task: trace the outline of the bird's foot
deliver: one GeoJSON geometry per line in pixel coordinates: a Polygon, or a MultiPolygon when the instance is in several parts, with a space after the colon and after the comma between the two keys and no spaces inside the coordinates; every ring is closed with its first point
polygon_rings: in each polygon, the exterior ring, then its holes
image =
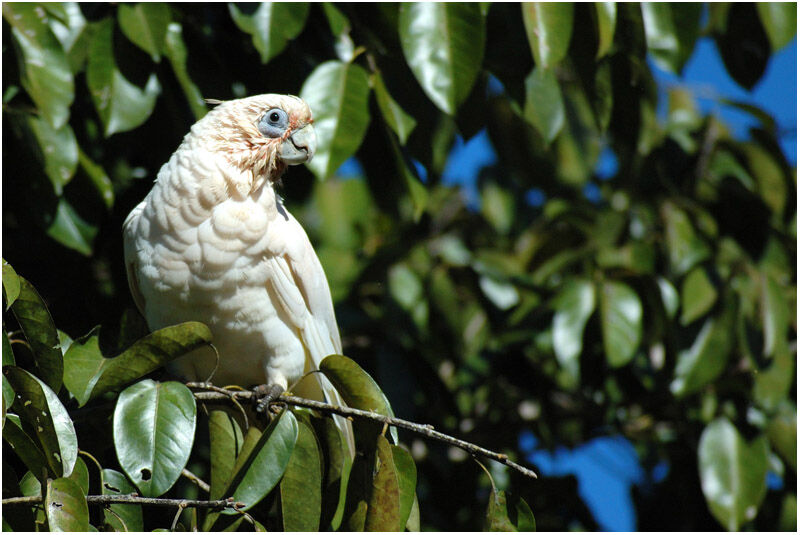
{"type": "Polygon", "coordinates": [[[277,400],[284,391],[284,388],[278,384],[263,384],[256,386],[253,390],[255,395],[254,399],[257,413],[266,413],[271,403],[277,400]]]}

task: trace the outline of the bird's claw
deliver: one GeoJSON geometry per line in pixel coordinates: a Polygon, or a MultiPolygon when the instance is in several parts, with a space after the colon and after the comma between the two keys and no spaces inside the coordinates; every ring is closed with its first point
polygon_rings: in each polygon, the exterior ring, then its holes
{"type": "Polygon", "coordinates": [[[277,400],[284,391],[284,388],[278,384],[270,384],[268,385],[265,384],[256,386],[253,390],[255,394],[254,398],[256,406],[256,413],[265,413],[271,403],[277,400]]]}

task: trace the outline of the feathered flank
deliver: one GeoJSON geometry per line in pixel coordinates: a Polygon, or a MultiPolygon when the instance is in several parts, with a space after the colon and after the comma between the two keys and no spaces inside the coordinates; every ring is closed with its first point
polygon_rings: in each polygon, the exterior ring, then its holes
{"type": "MultiPolygon", "coordinates": [[[[276,194],[274,184],[288,167],[311,160],[317,147],[311,111],[304,101],[296,96],[268,94],[220,103],[192,127],[168,162],[163,165],[149,194],[129,215],[124,224],[125,258],[131,291],[151,330],[194,319],[210,326],[220,361],[212,381],[217,384],[248,386],[265,382],[288,388],[329,354],[341,353],[342,348],[326,277],[307,235],[276,194]]],[[[175,361],[173,369],[186,378],[205,381],[217,366],[215,353],[206,347],[175,361]]],[[[322,374],[311,374],[294,389],[302,395],[336,404],[344,404],[335,389],[322,374]]],[[[351,455],[355,452],[351,425],[347,421],[337,416],[337,423],[345,434],[351,455]]]]}

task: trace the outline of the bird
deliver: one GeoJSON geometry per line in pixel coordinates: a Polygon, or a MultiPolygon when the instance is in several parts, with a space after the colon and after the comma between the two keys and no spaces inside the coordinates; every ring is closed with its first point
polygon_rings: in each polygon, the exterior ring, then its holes
{"type": "MultiPolygon", "coordinates": [[[[150,192],[129,214],[123,224],[124,260],[131,294],[151,331],[186,321],[203,321],[210,329],[216,351],[208,347],[197,349],[171,363],[170,370],[189,380],[211,380],[216,384],[247,386],[264,383],[285,390],[310,371],[316,370],[324,356],[343,353],[327,278],[306,232],[285,206],[277,190],[287,167],[309,162],[315,154],[317,144],[311,109],[305,101],[293,95],[264,94],[228,101],[212,101],[216,106],[195,123],[158,174],[150,192]]],[[[291,390],[294,394],[342,406],[346,403],[324,374],[312,373],[291,390]]],[[[333,416],[345,439],[352,459],[354,452],[352,425],[342,417],[333,416]]]]}

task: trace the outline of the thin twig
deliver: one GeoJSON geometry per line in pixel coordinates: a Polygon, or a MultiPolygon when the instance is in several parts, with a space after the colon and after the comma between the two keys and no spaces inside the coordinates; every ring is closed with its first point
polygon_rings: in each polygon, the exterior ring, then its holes
{"type": "MultiPolygon", "coordinates": [[[[244,503],[236,502],[232,499],[210,500],[171,499],[142,497],[135,494],[127,495],[92,495],[86,496],[87,503],[95,505],[118,504],[145,505],[168,507],[188,507],[218,509],[231,509],[236,510],[246,505],[244,503]]],[[[33,496],[29,497],[15,497],[2,499],[2,506],[25,505],[34,505],[42,502],[42,496],[33,496]]]]}
{"type": "MultiPolygon", "coordinates": [[[[363,419],[385,424],[408,430],[417,434],[455,446],[473,455],[479,455],[499,462],[515,470],[528,477],[538,478],[535,472],[510,460],[507,455],[489,450],[474,444],[434,430],[433,426],[420,424],[363,410],[347,407],[338,406],[294,396],[284,393],[275,401],[294,406],[309,408],[346,417],[363,419]]],[[[250,391],[231,391],[212,387],[212,391],[200,392],[194,392],[195,399],[206,401],[220,401],[230,399],[252,400],[254,393],[250,391]]],[[[187,387],[204,388],[209,386],[202,383],[187,383],[187,387]]]]}
{"type": "Polygon", "coordinates": [[[210,491],[210,485],[191,472],[187,469],[183,467],[181,474],[195,484],[201,489],[207,493],[211,492],[210,491]]]}

